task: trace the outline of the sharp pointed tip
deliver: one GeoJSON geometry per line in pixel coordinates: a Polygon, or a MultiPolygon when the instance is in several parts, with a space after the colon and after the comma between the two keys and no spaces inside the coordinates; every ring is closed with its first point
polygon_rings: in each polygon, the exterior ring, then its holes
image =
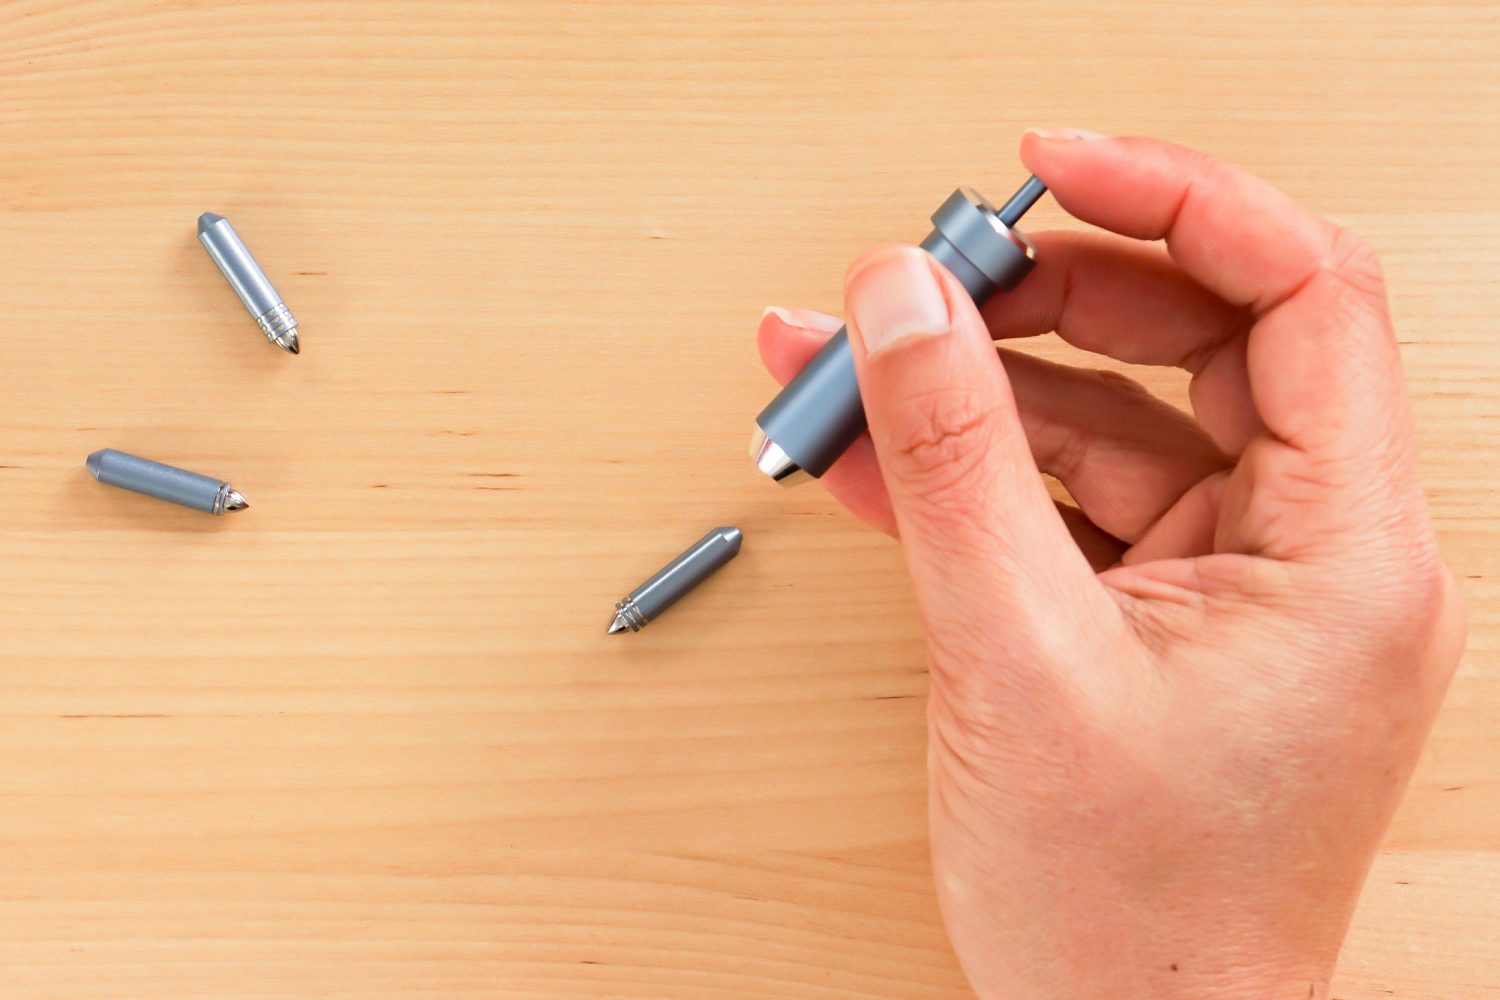
{"type": "Polygon", "coordinates": [[[247,509],[249,505],[245,498],[238,491],[230,490],[225,498],[224,505],[224,512],[229,512],[247,509]]]}
{"type": "Polygon", "coordinates": [[[294,355],[300,354],[300,341],[296,331],[291,331],[286,336],[284,340],[278,341],[278,345],[288,352],[294,355]]]}
{"type": "Polygon", "coordinates": [[[107,449],[97,451],[89,455],[86,460],[86,466],[89,472],[97,479],[100,474],[102,459],[107,449]]]}
{"type": "Polygon", "coordinates": [[[628,625],[623,616],[617,614],[613,619],[607,630],[607,634],[612,635],[621,633],[628,630],[628,625]]]}

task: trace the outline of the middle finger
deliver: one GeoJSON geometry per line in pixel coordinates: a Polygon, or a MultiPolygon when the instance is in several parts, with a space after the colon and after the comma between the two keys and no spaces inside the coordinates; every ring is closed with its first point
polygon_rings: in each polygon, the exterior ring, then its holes
{"type": "Polygon", "coordinates": [[[1262,428],[1245,375],[1244,351],[1251,317],[1246,310],[1230,305],[1186,275],[1159,244],[1144,244],[1111,235],[1070,232],[1043,232],[1030,237],[1037,248],[1038,263],[1030,276],[1012,291],[992,297],[983,311],[992,334],[997,340],[1033,336],[1055,331],[1065,341],[1081,349],[1131,363],[1182,368],[1193,374],[1192,405],[1202,427],[1221,448],[1234,455],[1262,428]]]}

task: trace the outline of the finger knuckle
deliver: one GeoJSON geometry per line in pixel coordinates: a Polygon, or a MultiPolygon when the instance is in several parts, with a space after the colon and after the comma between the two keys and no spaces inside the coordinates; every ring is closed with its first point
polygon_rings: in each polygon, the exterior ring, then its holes
{"type": "Polygon", "coordinates": [[[1096,450],[1101,439],[1118,438],[1126,427],[1142,416],[1157,417],[1162,404],[1144,385],[1124,374],[1107,369],[1076,372],[1090,391],[1089,413],[1074,414],[1075,423],[1058,426],[1049,434],[1033,439],[1033,450],[1038,463],[1044,471],[1065,481],[1079,474],[1096,450]]]}
{"type": "Polygon", "coordinates": [[[1455,582],[1443,559],[1435,538],[1425,535],[1407,544],[1405,556],[1400,560],[1406,567],[1404,601],[1413,612],[1423,618],[1435,613],[1451,599],[1455,590],[1455,582]]]}
{"type": "Polygon", "coordinates": [[[1149,395],[1148,390],[1138,381],[1120,372],[1109,369],[1096,369],[1093,376],[1108,389],[1125,397],[1136,397],[1149,395]]]}
{"type": "Polygon", "coordinates": [[[998,445],[1003,421],[997,418],[996,405],[967,390],[945,389],[925,393],[908,401],[890,436],[887,460],[890,473],[912,492],[934,499],[958,500],[981,491],[980,474],[989,452],[998,445]]]}
{"type": "Polygon", "coordinates": [[[1117,413],[1123,411],[1130,414],[1135,414],[1142,411],[1155,412],[1160,405],[1160,401],[1145,385],[1133,378],[1120,372],[1106,369],[1101,369],[1094,372],[1094,377],[1101,387],[1109,402],[1108,410],[1117,413]]]}
{"type": "Polygon", "coordinates": [[[1413,670],[1433,665],[1431,653],[1446,646],[1455,653],[1463,646],[1465,619],[1462,598],[1453,575],[1442,562],[1435,539],[1379,548],[1354,564],[1340,566],[1335,577],[1336,596],[1325,610],[1329,630],[1351,634],[1351,643],[1368,643],[1384,662],[1397,662],[1413,670]]]}

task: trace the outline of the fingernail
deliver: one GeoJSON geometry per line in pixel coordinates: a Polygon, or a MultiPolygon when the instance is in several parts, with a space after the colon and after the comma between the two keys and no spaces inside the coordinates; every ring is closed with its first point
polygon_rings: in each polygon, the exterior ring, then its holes
{"type": "Polygon", "coordinates": [[[826,333],[836,332],[843,324],[841,320],[835,317],[812,310],[800,309],[791,309],[769,305],[763,312],[762,319],[768,315],[774,315],[783,323],[791,327],[826,333]]]}
{"type": "Polygon", "coordinates": [[[1064,127],[1028,128],[1028,133],[1043,139],[1057,141],[1082,140],[1098,140],[1108,138],[1106,135],[1092,131],[1064,127]]]}
{"type": "Polygon", "coordinates": [[[851,315],[867,354],[872,356],[917,337],[929,337],[947,333],[952,322],[947,301],[926,254],[915,248],[903,248],[876,258],[849,279],[848,303],[851,315]]]}

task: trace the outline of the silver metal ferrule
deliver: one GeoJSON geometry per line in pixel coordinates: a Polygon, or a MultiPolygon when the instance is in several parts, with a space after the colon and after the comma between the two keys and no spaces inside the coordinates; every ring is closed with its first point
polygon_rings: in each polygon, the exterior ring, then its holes
{"type": "Polygon", "coordinates": [[[257,324],[268,339],[279,346],[285,347],[288,342],[296,343],[295,333],[298,324],[296,319],[284,303],[277,303],[275,306],[256,317],[257,324]]]}
{"type": "Polygon", "coordinates": [[[630,597],[626,597],[615,605],[616,616],[615,621],[623,624],[633,632],[638,632],[648,624],[649,620],[641,611],[634,600],[630,597]]]}
{"type": "Polygon", "coordinates": [[[221,515],[230,511],[245,509],[248,505],[242,496],[232,488],[228,482],[223,482],[215,495],[212,508],[210,512],[215,515],[221,515]]]}
{"type": "Polygon", "coordinates": [[[778,444],[769,438],[758,424],[754,428],[749,450],[750,455],[759,470],[774,481],[784,486],[792,486],[812,479],[778,444]]]}

